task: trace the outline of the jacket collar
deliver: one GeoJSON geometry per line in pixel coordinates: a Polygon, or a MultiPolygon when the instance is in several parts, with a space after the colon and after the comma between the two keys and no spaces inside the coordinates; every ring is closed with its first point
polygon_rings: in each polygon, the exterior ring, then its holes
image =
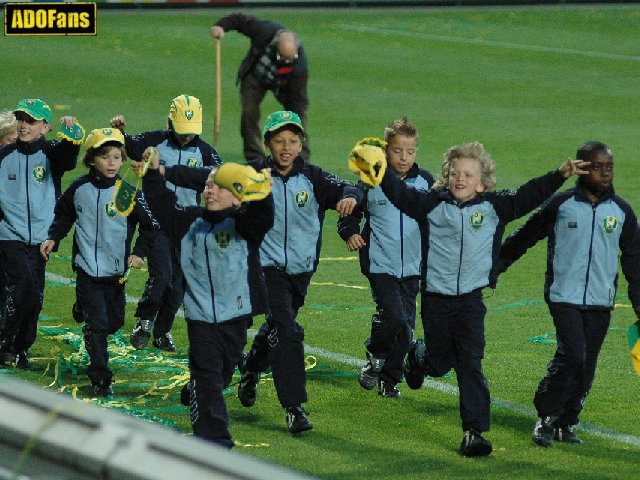
{"type": "Polygon", "coordinates": [[[43,134],[39,138],[32,142],[25,142],[18,140],[16,141],[17,149],[21,154],[30,155],[35,153],[38,151],[43,149],[47,142],[43,134]]]}

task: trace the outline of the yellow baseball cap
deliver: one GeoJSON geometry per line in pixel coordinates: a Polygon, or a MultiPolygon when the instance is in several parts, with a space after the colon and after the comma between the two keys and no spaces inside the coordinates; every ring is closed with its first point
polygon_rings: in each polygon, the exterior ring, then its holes
{"type": "Polygon", "coordinates": [[[175,133],[181,135],[200,135],[202,132],[202,107],[199,99],[192,96],[183,94],[173,99],[170,107],[170,111],[168,117],[172,122],[175,133]]]}
{"type": "Polygon", "coordinates": [[[92,148],[97,148],[108,142],[118,142],[121,146],[125,144],[124,136],[120,130],[116,128],[101,128],[92,130],[87,136],[84,145],[86,151],[92,148]]]}

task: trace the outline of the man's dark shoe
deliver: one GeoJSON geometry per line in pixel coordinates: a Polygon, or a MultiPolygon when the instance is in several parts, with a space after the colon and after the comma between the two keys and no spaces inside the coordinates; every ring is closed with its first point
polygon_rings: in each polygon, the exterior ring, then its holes
{"type": "Polygon", "coordinates": [[[533,442],[540,446],[547,447],[551,446],[553,444],[554,432],[555,428],[554,423],[557,417],[551,416],[539,417],[533,430],[532,437],[533,442]]]}
{"type": "Polygon", "coordinates": [[[422,340],[417,340],[413,342],[405,359],[403,373],[407,385],[412,389],[420,389],[424,381],[425,372],[424,371],[424,361],[426,354],[426,346],[422,340]]]}
{"type": "Polygon", "coordinates": [[[16,359],[16,355],[11,352],[4,352],[0,351],[0,365],[3,366],[14,366],[16,359]]]}
{"type": "Polygon", "coordinates": [[[313,427],[307,416],[307,412],[300,406],[295,406],[286,408],[286,418],[287,424],[289,431],[293,434],[297,434],[312,429],[313,427]]]}
{"type": "Polygon", "coordinates": [[[460,453],[464,456],[470,457],[487,456],[491,454],[492,450],[492,444],[474,429],[472,429],[465,433],[462,440],[460,448],[460,453]]]}
{"type": "Polygon", "coordinates": [[[584,443],[582,439],[577,436],[574,430],[575,426],[573,425],[555,426],[553,439],[561,442],[574,444],[579,445],[584,443]]]}
{"type": "Polygon", "coordinates": [[[191,388],[191,382],[189,381],[182,387],[180,396],[181,404],[185,406],[190,406],[191,388]]]}
{"type": "Polygon", "coordinates": [[[260,378],[259,372],[246,371],[241,374],[241,378],[238,387],[237,395],[242,405],[248,408],[253,406],[257,399],[257,391],[260,378]]]}
{"type": "Polygon", "coordinates": [[[177,350],[173,341],[172,332],[167,333],[157,337],[154,337],[153,342],[153,346],[164,351],[173,353],[177,351],[177,350]]]}

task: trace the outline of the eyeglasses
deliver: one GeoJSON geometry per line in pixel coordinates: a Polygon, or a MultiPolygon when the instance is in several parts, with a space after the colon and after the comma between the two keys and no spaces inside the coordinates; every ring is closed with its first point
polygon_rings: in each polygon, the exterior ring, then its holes
{"type": "Polygon", "coordinates": [[[276,59],[278,63],[287,64],[291,64],[295,62],[298,58],[298,54],[296,53],[292,58],[290,57],[284,57],[279,54],[281,53],[276,53],[276,59]]]}
{"type": "Polygon", "coordinates": [[[15,115],[17,122],[23,122],[32,125],[36,124],[39,120],[37,120],[30,116],[25,114],[17,113],[15,115]]]}

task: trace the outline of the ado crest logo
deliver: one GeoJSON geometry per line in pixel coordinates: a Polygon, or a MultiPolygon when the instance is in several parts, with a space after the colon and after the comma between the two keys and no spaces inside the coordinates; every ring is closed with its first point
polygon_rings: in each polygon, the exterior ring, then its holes
{"type": "Polygon", "coordinates": [[[224,231],[223,231],[216,233],[214,237],[215,241],[219,248],[224,250],[225,249],[229,247],[231,240],[231,236],[228,232],[224,231]]]}
{"type": "Polygon", "coordinates": [[[105,212],[108,217],[115,217],[117,214],[117,210],[116,210],[114,201],[110,201],[105,204],[105,212]]]}
{"type": "Polygon", "coordinates": [[[47,171],[45,167],[43,166],[36,166],[32,171],[32,175],[36,182],[41,184],[45,182],[47,178],[47,171]]]}
{"type": "Polygon", "coordinates": [[[604,231],[607,236],[611,235],[617,228],[619,224],[619,223],[618,219],[614,216],[606,216],[603,220],[603,224],[602,224],[604,231]]]}
{"type": "Polygon", "coordinates": [[[305,191],[301,191],[296,194],[295,199],[296,206],[299,208],[304,208],[306,205],[309,199],[309,193],[305,191]]]}
{"type": "Polygon", "coordinates": [[[483,213],[479,211],[471,213],[470,222],[472,228],[476,230],[482,227],[485,218],[483,213]]]}
{"type": "Polygon", "coordinates": [[[199,161],[198,159],[194,157],[191,157],[187,160],[186,165],[187,167],[194,168],[199,166],[199,161]]]}

